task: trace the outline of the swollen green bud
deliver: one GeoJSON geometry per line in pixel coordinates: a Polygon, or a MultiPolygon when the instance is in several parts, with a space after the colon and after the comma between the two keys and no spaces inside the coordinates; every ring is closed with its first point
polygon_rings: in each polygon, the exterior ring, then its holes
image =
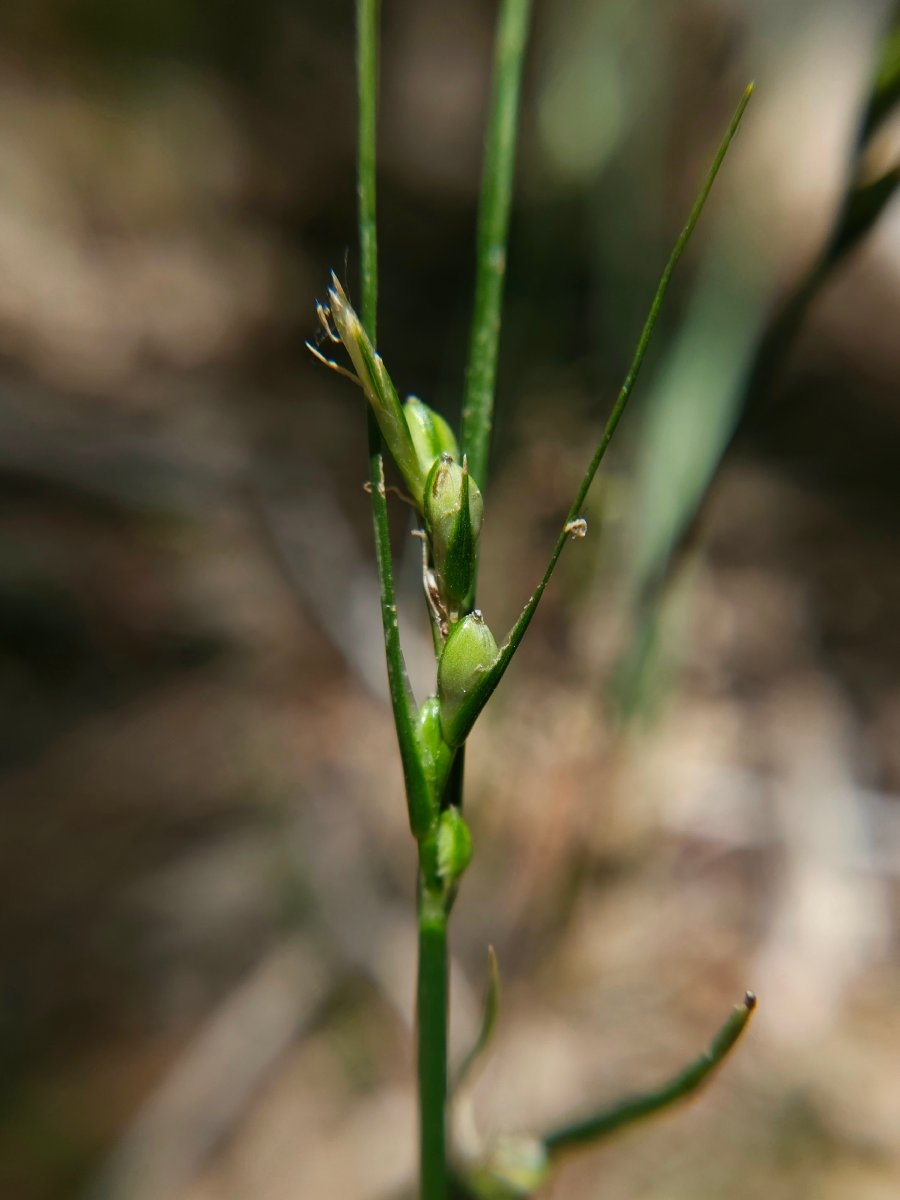
{"type": "Polygon", "coordinates": [[[443,417],[423,403],[418,397],[409,396],[404,404],[403,409],[417,455],[423,471],[426,475],[435,461],[445,452],[455,459],[459,457],[458,445],[452,429],[443,417]]]}
{"type": "Polygon", "coordinates": [[[432,467],[427,477],[424,494],[424,512],[434,563],[438,586],[449,610],[456,611],[463,603],[474,583],[477,558],[477,545],[483,519],[483,501],[478,487],[470,477],[465,462],[461,468],[448,454],[442,454],[432,467]]]}
{"type": "Polygon", "coordinates": [[[444,738],[451,747],[459,746],[464,739],[464,727],[460,710],[466,698],[476,695],[488,672],[497,659],[499,652],[496,642],[480,611],[475,610],[451,628],[438,665],[438,690],[441,726],[444,738]]]}
{"type": "Polygon", "coordinates": [[[451,807],[441,813],[437,834],[437,868],[439,876],[445,887],[453,887],[459,880],[471,861],[472,853],[472,842],[470,830],[457,808],[451,807]]]}
{"type": "Polygon", "coordinates": [[[416,505],[421,511],[426,470],[421,463],[397,393],[381,358],[377,353],[336,276],[332,273],[332,285],[328,293],[328,310],[320,310],[320,315],[325,312],[326,327],[328,314],[352,362],[356,375],[374,412],[386,444],[400,471],[416,505]]]}
{"type": "Polygon", "coordinates": [[[445,740],[442,732],[440,718],[440,702],[436,696],[431,696],[424,701],[419,714],[419,730],[425,774],[433,793],[436,810],[440,803],[455,753],[445,740]]]}

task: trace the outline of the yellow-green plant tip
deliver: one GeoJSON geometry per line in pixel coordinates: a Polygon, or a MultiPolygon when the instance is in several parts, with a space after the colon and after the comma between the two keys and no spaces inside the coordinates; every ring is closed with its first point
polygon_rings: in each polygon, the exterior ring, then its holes
{"type": "Polygon", "coordinates": [[[437,812],[446,784],[455,753],[454,749],[448,745],[443,735],[440,716],[440,703],[437,696],[430,696],[423,702],[419,714],[419,731],[423,765],[427,781],[432,792],[435,812],[437,812]]]}
{"type": "Polygon", "coordinates": [[[452,627],[438,664],[438,692],[442,733],[447,743],[455,748],[464,740],[465,723],[460,719],[461,708],[466,700],[477,696],[499,654],[497,644],[480,611],[476,609],[452,627]]]}
{"type": "Polygon", "coordinates": [[[430,408],[418,397],[409,396],[404,404],[403,409],[417,455],[424,474],[428,473],[435,461],[445,452],[455,459],[459,459],[459,451],[456,438],[449,424],[441,415],[430,408]]]}
{"type": "Polygon", "coordinates": [[[481,494],[464,463],[462,467],[447,454],[442,454],[432,467],[427,477],[424,495],[424,512],[438,585],[448,612],[457,613],[474,585],[477,563],[477,545],[483,518],[483,502],[481,494]]]}
{"type": "Polygon", "coordinates": [[[394,459],[417,507],[421,510],[426,473],[423,469],[399,397],[381,358],[372,344],[336,275],[332,272],[332,280],[328,295],[328,310],[335,329],[351,360],[355,373],[372,408],[388,450],[394,459]]]}
{"type": "Polygon", "coordinates": [[[472,842],[470,830],[458,809],[451,807],[442,812],[439,821],[437,837],[437,865],[439,877],[447,888],[453,887],[460,879],[471,861],[472,853],[472,842]]]}
{"type": "Polygon", "coordinates": [[[533,1195],[547,1180],[549,1172],[548,1156],[540,1140],[526,1135],[504,1135],[497,1138],[489,1150],[487,1158],[470,1173],[469,1179],[477,1195],[483,1200],[522,1200],[533,1195]]]}

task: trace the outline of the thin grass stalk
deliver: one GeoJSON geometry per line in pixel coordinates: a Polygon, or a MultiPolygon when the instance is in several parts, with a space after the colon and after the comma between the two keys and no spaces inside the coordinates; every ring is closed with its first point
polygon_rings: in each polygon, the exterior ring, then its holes
{"type": "MultiPolygon", "coordinates": [[[[431,820],[431,803],[416,741],[416,712],[400,642],[391,554],[381,437],[376,420],[369,408],[368,421],[369,460],[369,488],[371,495],[377,565],[390,697],[403,768],[411,827],[418,840],[426,834],[431,820]]],[[[374,345],[377,321],[378,273],[376,230],[376,118],[377,108],[379,0],[357,0],[358,162],[359,233],[361,268],[361,321],[374,345]]]]}
{"type": "MultiPolygon", "coordinates": [[[[533,0],[503,0],[499,13],[495,43],[490,111],[486,136],[478,221],[475,295],[461,424],[461,445],[473,477],[484,492],[487,482],[495,395],[510,212],[512,200],[522,73],[533,0]]],[[[460,747],[448,785],[445,801],[463,811],[466,747],[460,747]]],[[[475,577],[466,608],[475,608],[478,565],[476,561],[475,577]]]]}
{"type": "Polygon", "coordinates": [[[530,19],[531,0],[502,0],[497,26],[491,104],[486,140],[478,223],[476,287],[462,417],[461,444],[474,478],[483,492],[486,486],[492,426],[509,221],[512,197],[522,69],[530,19]]]}
{"type": "MultiPolygon", "coordinates": [[[[418,916],[417,1044],[418,1063],[421,1200],[447,1200],[446,1135],[448,958],[447,953],[447,919],[442,897],[430,890],[420,870],[418,916]]],[[[372,410],[368,417],[371,492],[383,623],[391,702],[403,764],[411,826],[420,846],[432,823],[431,803],[415,735],[415,709],[400,645],[392,567],[381,438],[372,410]]],[[[377,311],[376,144],[379,0],[357,0],[358,155],[358,181],[361,276],[361,322],[374,346],[376,341],[377,311]]]]}
{"type": "Polygon", "coordinates": [[[447,1200],[448,1190],[446,1128],[448,1020],[448,977],[447,914],[442,897],[429,892],[425,885],[420,885],[418,920],[419,924],[419,952],[417,986],[417,1031],[419,1110],[419,1200],[447,1200]]]}
{"type": "Polygon", "coordinates": [[[377,344],[376,332],[377,320],[378,276],[376,208],[376,144],[380,0],[357,0],[357,64],[358,110],[357,175],[361,289],[360,315],[363,326],[373,345],[377,344]]]}

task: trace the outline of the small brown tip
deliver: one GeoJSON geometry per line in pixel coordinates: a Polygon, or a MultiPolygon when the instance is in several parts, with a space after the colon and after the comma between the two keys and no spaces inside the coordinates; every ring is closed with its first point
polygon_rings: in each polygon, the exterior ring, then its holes
{"type": "Polygon", "coordinates": [[[752,1012],[757,1005],[757,998],[755,993],[751,991],[747,991],[745,994],[743,1003],[748,1012],[752,1012]]]}

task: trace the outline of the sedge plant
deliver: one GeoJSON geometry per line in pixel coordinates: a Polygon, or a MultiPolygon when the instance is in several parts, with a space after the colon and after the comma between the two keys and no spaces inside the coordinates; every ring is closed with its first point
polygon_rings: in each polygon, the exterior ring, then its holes
{"type": "MultiPolygon", "coordinates": [[[[413,396],[402,402],[377,348],[376,129],[379,0],[357,0],[358,178],[361,285],[358,313],[336,274],[317,312],[324,339],[342,349],[342,363],[310,345],[316,356],[359,386],[366,397],[369,427],[369,478],[389,692],[403,772],[410,829],[418,851],[417,920],[419,949],[416,999],[420,1199],[531,1197],[542,1185],[557,1158],[571,1148],[588,1144],[672,1104],[694,1091],[726,1056],[744,1030],[756,1000],[750,992],[733,1010],[705,1053],[660,1088],[538,1134],[505,1142],[501,1152],[481,1162],[456,1163],[448,1149],[448,924],[456,895],[472,854],[472,838],[463,814],[465,742],[518,648],[567,543],[587,534],[582,505],[634,388],[672,273],[690,238],[749,101],[752,84],[741,99],[659,281],[627,375],[556,540],[545,571],[511,630],[500,643],[477,605],[478,552],[488,472],[521,78],[531,10],[531,0],[500,0],[478,225],[474,309],[459,437],[441,415],[413,396]],[[436,679],[434,693],[418,704],[407,677],[397,615],[382,448],[394,459],[417,517],[422,546],[423,591],[434,643],[436,679]]],[[[499,978],[492,953],[482,1030],[453,1083],[457,1084],[488,1043],[497,1013],[499,978]]]]}

